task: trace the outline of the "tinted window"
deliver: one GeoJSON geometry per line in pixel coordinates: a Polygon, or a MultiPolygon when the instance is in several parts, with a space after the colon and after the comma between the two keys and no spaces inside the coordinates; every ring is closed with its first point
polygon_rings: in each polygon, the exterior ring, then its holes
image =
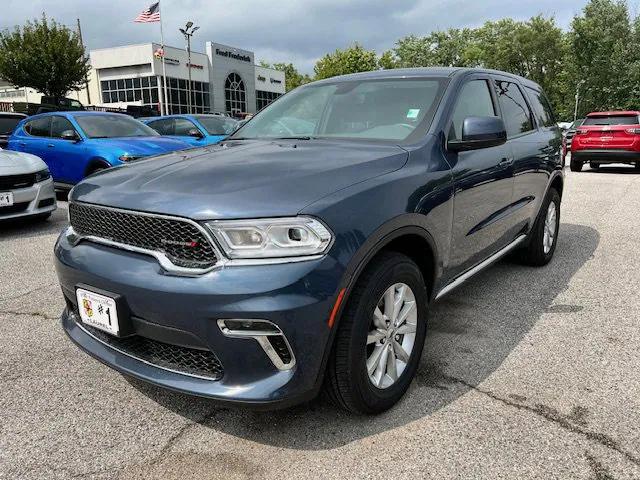
{"type": "Polygon", "coordinates": [[[47,137],[50,135],[50,129],[51,117],[44,117],[33,120],[29,122],[25,126],[25,131],[32,136],[47,137]]]}
{"type": "Polygon", "coordinates": [[[343,138],[355,138],[394,141],[406,140],[420,125],[420,133],[427,130],[446,81],[437,78],[399,79],[348,81],[310,85],[296,90],[268,106],[237,132],[237,137],[252,138],[272,138],[296,136],[305,136],[343,138]]]}
{"type": "Polygon", "coordinates": [[[533,130],[533,126],[530,111],[522,93],[517,85],[513,83],[499,80],[496,80],[497,93],[502,112],[502,116],[504,121],[508,138],[533,130]]]}
{"type": "Polygon", "coordinates": [[[639,123],[639,119],[637,115],[614,115],[610,116],[593,116],[587,117],[583,123],[584,126],[591,125],[634,125],[639,123]]]}
{"type": "Polygon", "coordinates": [[[15,117],[0,115],[0,135],[10,135],[14,130],[17,125],[24,117],[15,117]]]}
{"type": "Polygon", "coordinates": [[[62,138],[62,133],[66,131],[71,130],[76,131],[70,121],[63,117],[56,116],[52,118],[51,129],[51,136],[55,138],[62,138]]]}
{"type": "Polygon", "coordinates": [[[174,135],[183,136],[189,136],[189,131],[196,128],[194,124],[190,121],[186,119],[180,118],[174,118],[174,135]]]}
{"type": "Polygon", "coordinates": [[[555,122],[551,107],[545,95],[541,92],[528,87],[526,87],[533,111],[539,125],[545,127],[550,127],[555,126],[555,122]]]}
{"type": "Polygon", "coordinates": [[[150,122],[146,124],[151,127],[161,135],[173,135],[174,130],[173,127],[173,119],[163,119],[150,122]]]}
{"type": "Polygon", "coordinates": [[[89,139],[90,138],[138,137],[139,136],[158,136],[157,132],[146,125],[125,115],[113,114],[108,114],[104,115],[78,115],[73,116],[89,139]]]}
{"type": "Polygon", "coordinates": [[[483,80],[474,80],[465,84],[460,92],[452,118],[452,124],[449,136],[449,139],[462,139],[462,127],[465,118],[472,116],[495,116],[495,111],[487,81],[483,80]]]}
{"type": "Polygon", "coordinates": [[[235,120],[228,117],[208,115],[196,116],[196,118],[204,127],[210,135],[229,135],[235,130],[238,122],[235,120]]]}

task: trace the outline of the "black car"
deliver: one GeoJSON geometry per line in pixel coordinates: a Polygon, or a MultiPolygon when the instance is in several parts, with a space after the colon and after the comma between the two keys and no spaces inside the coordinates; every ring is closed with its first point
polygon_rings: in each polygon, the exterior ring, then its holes
{"type": "Polygon", "coordinates": [[[11,135],[20,121],[27,117],[27,115],[19,113],[10,113],[0,112],[0,148],[7,148],[8,140],[11,135]]]}
{"type": "Polygon", "coordinates": [[[285,406],[313,398],[323,386],[335,403],[353,412],[378,413],[393,406],[407,389],[418,368],[425,339],[430,305],[506,254],[517,251],[525,263],[539,267],[551,261],[557,244],[563,183],[560,134],[545,95],[535,82],[502,72],[473,69],[423,68],[377,71],[328,79],[303,86],[276,100],[221,144],[171,153],[93,175],[77,185],[69,196],[70,225],[55,245],[56,268],[66,302],[61,324],[71,339],[86,352],[120,372],[171,389],[231,403],[268,408],[285,406]]]}

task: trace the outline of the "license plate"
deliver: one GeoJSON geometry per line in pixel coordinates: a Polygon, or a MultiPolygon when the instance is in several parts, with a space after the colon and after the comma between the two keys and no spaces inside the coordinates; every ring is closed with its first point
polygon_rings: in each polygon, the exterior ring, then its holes
{"type": "Polygon", "coordinates": [[[13,193],[11,192],[0,192],[0,207],[8,206],[12,206],[14,204],[13,193]]]}
{"type": "Polygon", "coordinates": [[[92,292],[84,289],[78,288],[76,292],[80,316],[83,323],[117,336],[119,333],[119,326],[116,303],[113,298],[92,292]]]}

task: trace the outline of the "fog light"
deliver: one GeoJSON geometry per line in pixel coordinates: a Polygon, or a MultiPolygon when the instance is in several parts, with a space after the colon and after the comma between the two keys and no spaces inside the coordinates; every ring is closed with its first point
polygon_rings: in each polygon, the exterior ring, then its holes
{"type": "Polygon", "coordinates": [[[235,338],[250,338],[257,341],[276,368],[280,370],[289,370],[296,364],[295,357],[288,341],[279,327],[273,323],[267,320],[245,319],[220,319],[217,322],[221,331],[225,336],[235,338]]]}

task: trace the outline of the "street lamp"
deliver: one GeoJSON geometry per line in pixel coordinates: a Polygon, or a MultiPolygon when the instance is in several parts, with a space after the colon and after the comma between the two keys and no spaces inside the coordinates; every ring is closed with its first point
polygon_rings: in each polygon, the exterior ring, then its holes
{"type": "Polygon", "coordinates": [[[577,119],[578,108],[579,98],[579,90],[581,85],[585,83],[585,79],[581,79],[577,84],[576,89],[575,99],[574,118],[574,123],[577,119]]]}
{"type": "Polygon", "coordinates": [[[191,38],[193,35],[199,28],[198,26],[194,26],[193,22],[189,21],[185,24],[185,28],[180,28],[179,30],[184,36],[187,42],[188,64],[187,63],[188,71],[188,113],[192,114],[192,86],[191,63],[191,38]]]}

